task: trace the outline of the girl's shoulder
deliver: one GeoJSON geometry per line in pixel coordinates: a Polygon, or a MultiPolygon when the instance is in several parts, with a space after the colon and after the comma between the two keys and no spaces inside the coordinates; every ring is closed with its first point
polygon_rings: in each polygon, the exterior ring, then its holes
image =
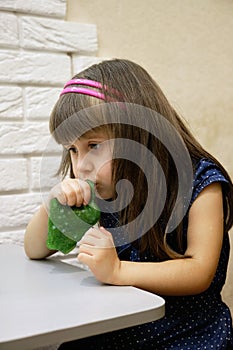
{"type": "Polygon", "coordinates": [[[193,184],[193,193],[191,202],[193,202],[202,190],[209,185],[214,182],[228,183],[228,181],[217,164],[213,161],[209,159],[205,158],[201,158],[200,160],[195,163],[194,177],[193,184]]]}

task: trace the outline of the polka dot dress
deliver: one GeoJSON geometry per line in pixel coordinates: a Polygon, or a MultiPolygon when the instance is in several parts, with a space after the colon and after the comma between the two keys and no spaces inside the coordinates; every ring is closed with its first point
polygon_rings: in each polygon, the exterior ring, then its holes
{"type": "MultiPolygon", "coordinates": [[[[220,293],[225,282],[229,253],[229,242],[227,231],[224,236],[223,244],[220,259],[215,276],[209,288],[204,292],[198,295],[175,297],[170,297],[164,296],[166,303],[166,310],[165,317],[159,320],[138,326],[79,340],[72,342],[61,344],[60,350],[85,349],[92,350],[109,349],[120,350],[124,349],[128,350],[153,349],[181,350],[226,349],[233,349],[233,342],[232,319],[229,309],[222,300],[220,293]]],[[[197,165],[193,186],[193,191],[191,204],[205,187],[214,182],[222,182],[224,191],[224,185],[227,181],[223,176],[217,166],[207,159],[201,159],[197,165]]],[[[127,259],[133,261],[159,261],[149,254],[140,254],[138,250],[130,244],[125,244],[118,250],[118,254],[121,259],[127,259]]],[[[114,226],[114,220],[106,215],[103,220],[108,220],[106,227],[114,226]]],[[[185,238],[187,230],[187,226],[184,230],[184,238],[185,238]]],[[[168,244],[172,244],[172,236],[171,239],[168,244]]]]}

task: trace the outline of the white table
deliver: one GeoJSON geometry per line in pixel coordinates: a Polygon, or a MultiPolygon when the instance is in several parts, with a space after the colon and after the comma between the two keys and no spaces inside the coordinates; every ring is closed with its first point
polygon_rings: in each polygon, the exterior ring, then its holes
{"type": "Polygon", "coordinates": [[[0,350],[27,350],[46,345],[60,343],[101,333],[115,330],[156,320],[164,316],[165,310],[164,300],[158,296],[129,286],[110,286],[99,283],[89,271],[63,262],[57,258],[35,261],[29,260],[25,255],[23,248],[15,245],[0,245],[0,350]]]}

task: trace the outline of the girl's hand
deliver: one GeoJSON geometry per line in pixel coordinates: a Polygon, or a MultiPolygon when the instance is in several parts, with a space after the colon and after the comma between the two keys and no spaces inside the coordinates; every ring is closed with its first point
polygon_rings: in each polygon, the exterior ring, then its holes
{"type": "Polygon", "coordinates": [[[94,228],[89,229],[80,241],[80,245],[78,259],[82,263],[87,265],[98,280],[104,283],[113,284],[117,285],[118,276],[120,272],[121,262],[118,257],[114,244],[111,233],[106,230],[102,227],[98,228],[100,229],[94,228]]]}
{"type": "Polygon", "coordinates": [[[50,192],[49,195],[49,203],[52,198],[57,198],[57,199],[60,203],[64,205],[75,206],[80,207],[83,203],[84,205],[88,204],[91,198],[91,192],[90,185],[85,181],[77,179],[65,179],[60,183],[54,186],[50,192]]]}

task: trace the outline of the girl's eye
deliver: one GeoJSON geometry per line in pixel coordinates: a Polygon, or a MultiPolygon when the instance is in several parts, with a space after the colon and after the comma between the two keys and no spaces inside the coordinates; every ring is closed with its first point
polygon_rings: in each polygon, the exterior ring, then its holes
{"type": "Polygon", "coordinates": [[[91,149],[98,150],[99,149],[101,145],[99,144],[92,143],[94,144],[89,144],[89,146],[91,149]]]}

